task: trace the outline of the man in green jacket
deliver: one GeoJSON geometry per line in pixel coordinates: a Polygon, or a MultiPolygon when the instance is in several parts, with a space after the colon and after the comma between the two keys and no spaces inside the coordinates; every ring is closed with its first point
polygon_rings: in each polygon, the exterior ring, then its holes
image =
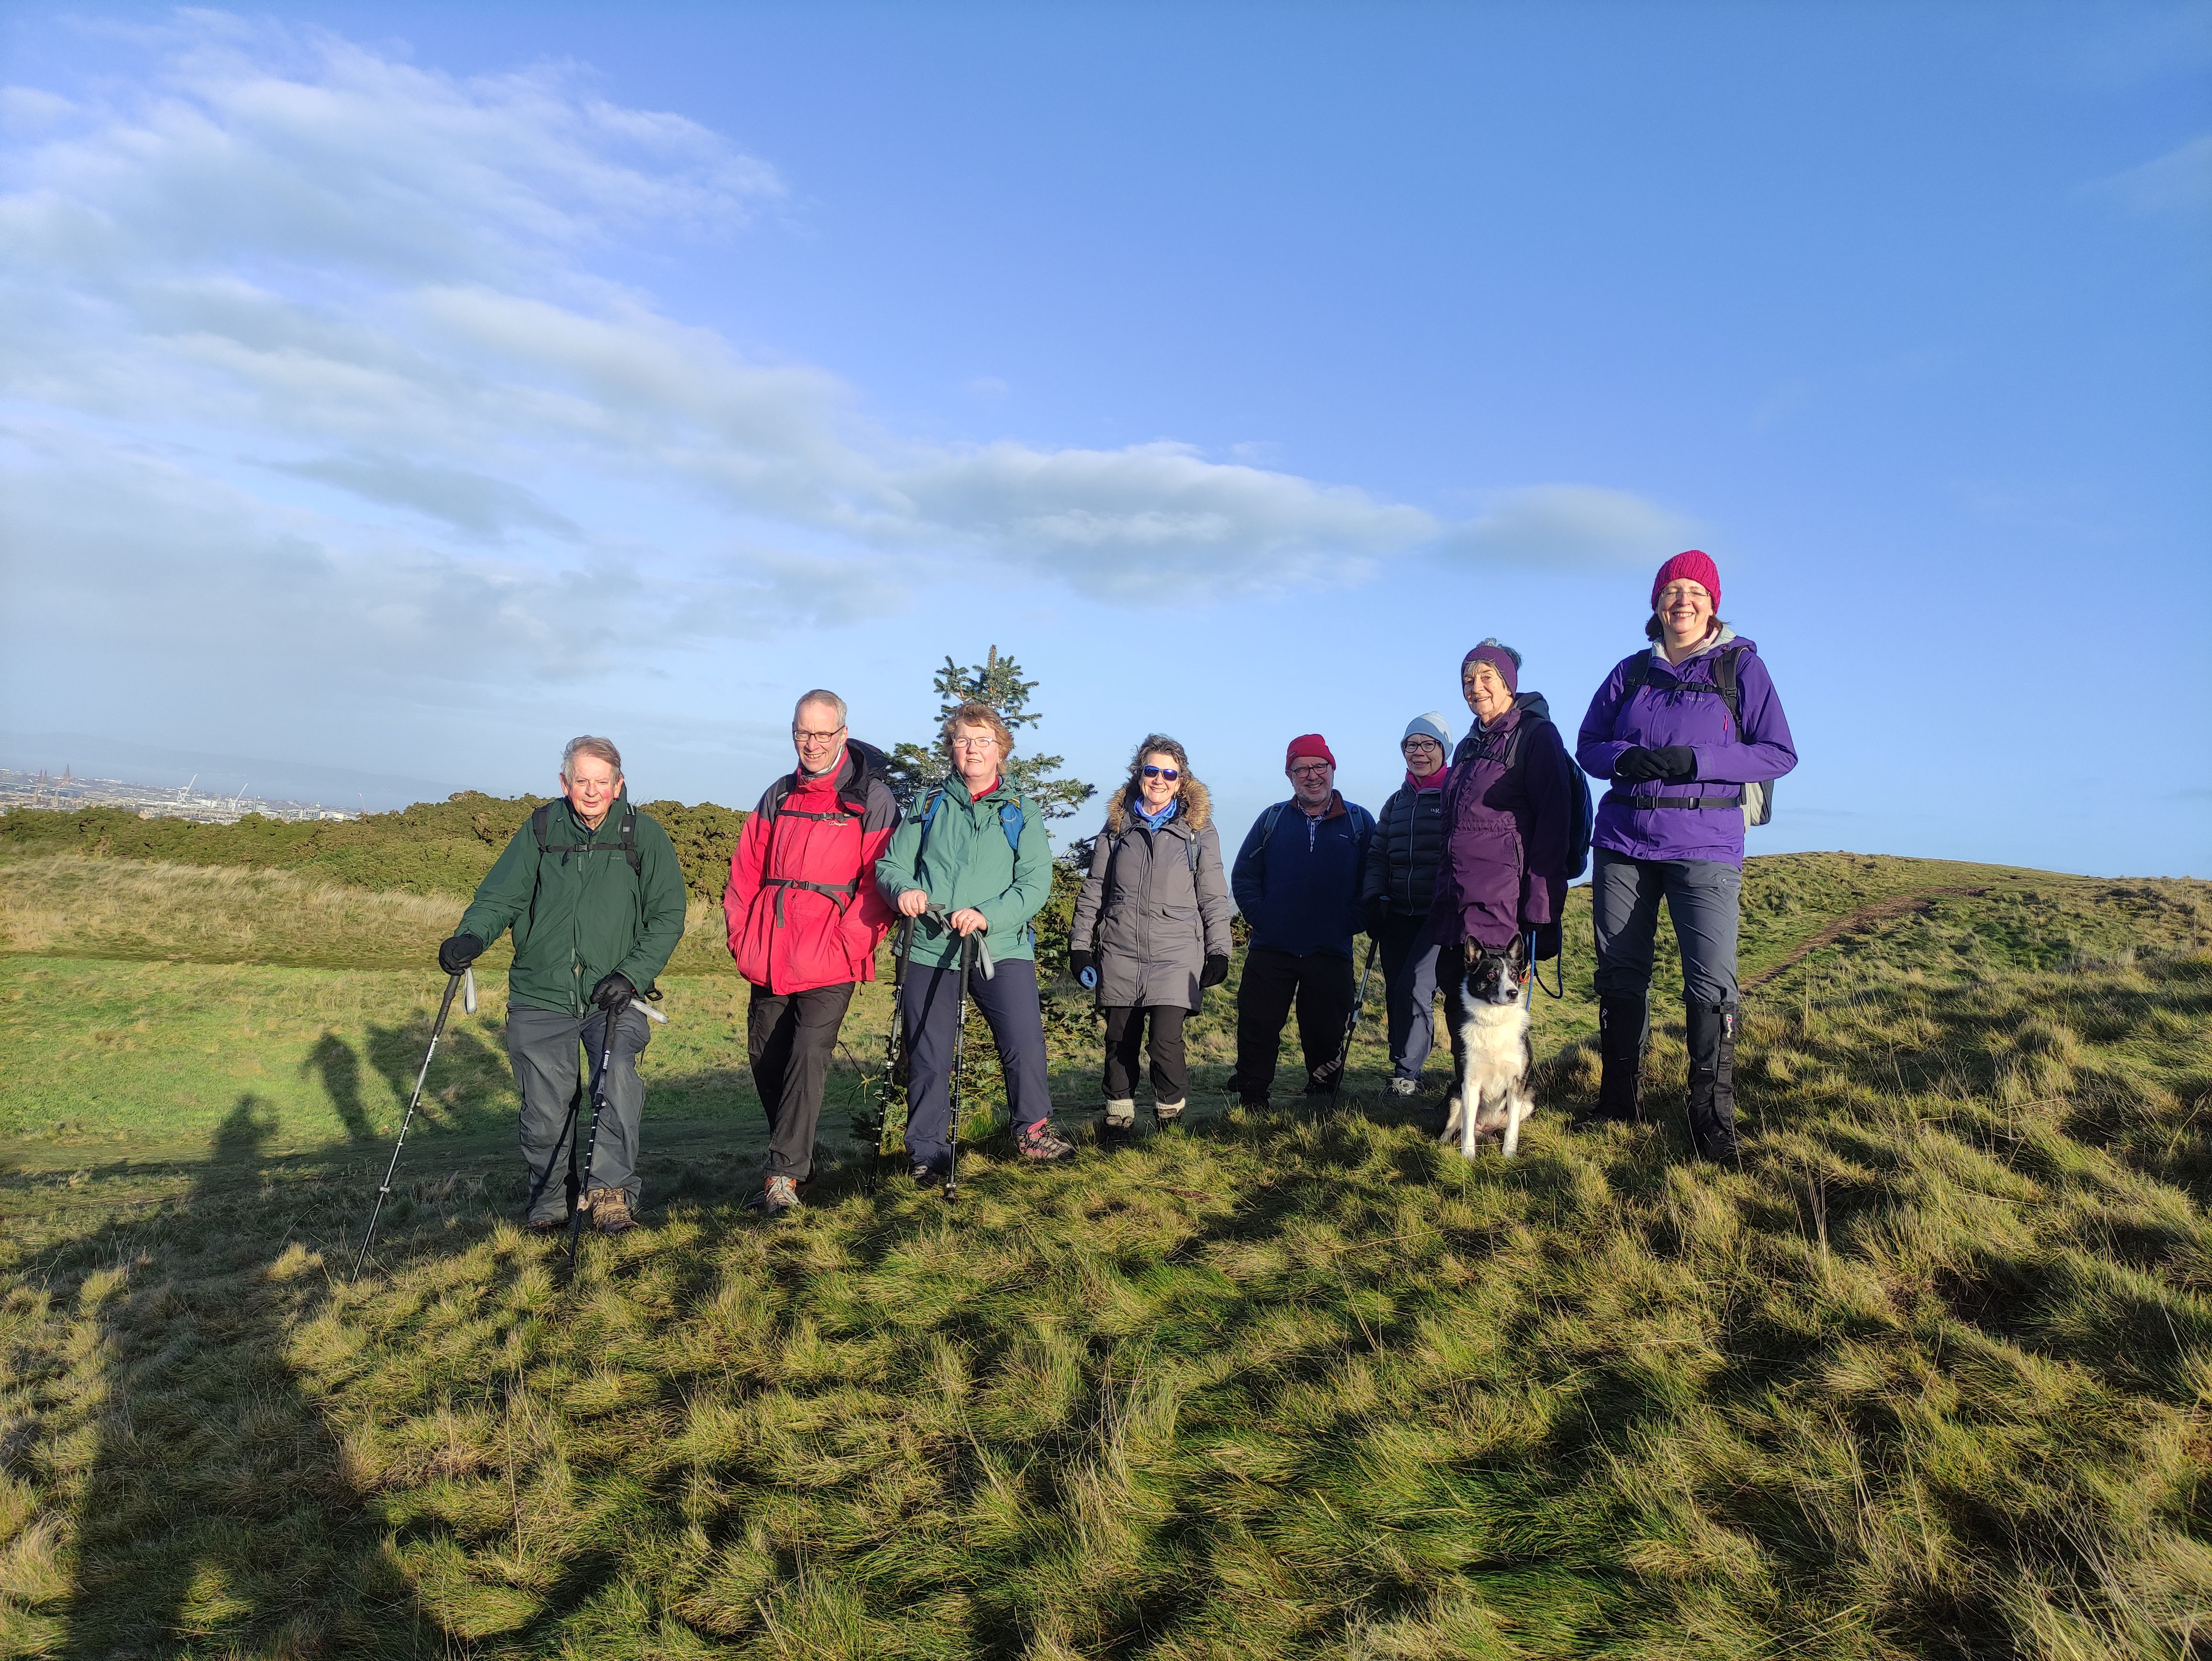
{"type": "Polygon", "coordinates": [[[1030,1160],[1058,1160],[1073,1154],[1073,1145],[1052,1126],[1048,1073],[1030,922],[1051,892],[1051,854],[1041,806],[1001,776],[1001,764],[1012,750],[1012,736],[996,710],[969,702],[948,715],[940,734],[952,773],[902,822],[874,867],[878,889],[915,930],[901,1001],[909,1074],[907,1143],[914,1179],[925,1184],[939,1180],[951,1158],[949,1086],[959,1013],[958,960],[963,939],[980,934],[995,964],[992,977],[974,977],[967,989],[987,1019],[1003,1064],[1018,1151],[1030,1160]]]}
{"type": "Polygon", "coordinates": [[[583,736],[567,745],[560,776],[562,799],[540,806],[503,851],[438,955],[441,969],[457,974],[511,927],[515,939],[506,1040],[521,1098],[520,1140],[530,1176],[528,1226],[549,1232],[564,1226],[571,1188],[556,1177],[564,1158],[574,1183],[578,1043],[591,1054],[593,1092],[608,1019],[614,1021],[614,1040],[589,1171],[582,1175],[582,1205],[603,1232],[617,1234],[632,1227],[641,1191],[635,1168],[643,1093],[635,1061],[648,1042],[648,1022],[632,999],[651,989],[684,931],[686,892],[682,871],[666,830],[629,802],[617,749],[605,738],[583,736]]]}

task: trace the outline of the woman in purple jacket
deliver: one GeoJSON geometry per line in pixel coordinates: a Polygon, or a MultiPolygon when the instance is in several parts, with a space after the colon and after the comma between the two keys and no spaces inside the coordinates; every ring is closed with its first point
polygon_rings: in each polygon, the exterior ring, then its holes
{"type": "Polygon", "coordinates": [[[1641,1071],[1648,1031],[1648,995],[1659,902],[1665,897],[1674,928],[1684,972],[1689,1061],[1687,1118],[1693,1147],[1706,1159],[1734,1158],[1738,1150],[1731,1091],[1738,999],[1735,960],[1745,825],[1765,821],[1771,782],[1794,769],[1797,758],[1781,704],[1755,647],[1717,616],[1722,586],[1713,561],[1694,550],[1666,561],[1654,581],[1646,636],[1655,643],[1617,664],[1594,697],[1579,731],[1576,757],[1588,774],[1614,782],[1599,805],[1593,832],[1593,893],[1602,1074],[1597,1117],[1631,1121],[1640,1116],[1641,1071]]]}
{"type": "Polygon", "coordinates": [[[1534,935],[1534,957],[1540,961],[1558,956],[1573,806],[1571,763],[1542,694],[1517,692],[1521,654],[1492,638],[1478,644],[1462,660],[1462,687],[1477,723],[1455,750],[1442,806],[1443,843],[1433,889],[1429,938],[1441,946],[1436,975],[1447,991],[1447,1013],[1455,1033],[1464,1021],[1464,948],[1468,943],[1500,951],[1519,935],[1534,935]]]}

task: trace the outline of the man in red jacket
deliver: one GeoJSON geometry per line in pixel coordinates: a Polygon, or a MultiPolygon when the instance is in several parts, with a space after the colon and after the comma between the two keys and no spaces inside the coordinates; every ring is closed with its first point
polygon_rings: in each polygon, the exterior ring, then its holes
{"type": "Polygon", "coordinates": [[[724,899],[729,943],[738,970],[751,983],[748,1048],[752,1074],[769,1122],[770,1140],[761,1207],[773,1216],[798,1203],[798,1185],[808,1178],[826,1077],[837,1036],[857,983],[874,978],[874,952],[895,919],[872,876],[900,818],[880,751],[848,738],[845,701],[832,691],[806,692],[795,709],[792,733],[799,765],[769,786],[741,832],[724,899]]]}

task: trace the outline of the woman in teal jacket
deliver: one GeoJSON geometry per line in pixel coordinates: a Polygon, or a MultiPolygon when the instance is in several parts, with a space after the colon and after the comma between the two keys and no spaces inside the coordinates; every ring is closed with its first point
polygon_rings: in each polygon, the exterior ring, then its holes
{"type": "Polygon", "coordinates": [[[1001,776],[1001,764],[1012,750],[1012,733],[989,706],[969,702],[947,716],[941,734],[952,773],[902,821],[875,868],[878,888],[915,930],[901,1003],[908,1062],[907,1146],[915,1180],[927,1184],[941,1179],[950,1163],[950,1074],[958,1019],[958,958],[963,939],[980,934],[995,966],[991,977],[971,974],[968,989],[988,1021],[1005,1070],[1017,1147],[1029,1159],[1050,1161],[1072,1156],[1074,1146],[1054,1128],[1030,921],[1051,893],[1051,855],[1042,807],[1001,776]]]}

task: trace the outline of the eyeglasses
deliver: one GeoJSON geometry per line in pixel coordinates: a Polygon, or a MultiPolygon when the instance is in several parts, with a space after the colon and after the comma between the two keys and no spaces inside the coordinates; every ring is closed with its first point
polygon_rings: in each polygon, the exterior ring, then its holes
{"type": "Polygon", "coordinates": [[[1325,776],[1331,770],[1333,764],[1324,762],[1308,765],[1293,766],[1288,770],[1291,775],[1295,777],[1310,778],[1325,776]]]}
{"type": "Polygon", "coordinates": [[[842,725],[839,728],[819,732],[793,728],[793,736],[795,741],[802,744],[817,745],[826,743],[836,739],[845,729],[842,725]]]}
{"type": "Polygon", "coordinates": [[[951,740],[951,746],[957,750],[979,750],[997,747],[999,741],[994,735],[987,735],[974,737],[957,737],[951,740]]]}
{"type": "Polygon", "coordinates": [[[1142,769],[1142,776],[1147,778],[1159,778],[1171,783],[1178,781],[1181,776],[1178,770],[1172,768],[1164,768],[1152,764],[1146,764],[1142,769]]]}
{"type": "Polygon", "coordinates": [[[1401,749],[1405,751],[1431,749],[1441,750],[1442,745],[1437,739],[1426,737],[1416,737],[1403,740],[1401,749]]]}

